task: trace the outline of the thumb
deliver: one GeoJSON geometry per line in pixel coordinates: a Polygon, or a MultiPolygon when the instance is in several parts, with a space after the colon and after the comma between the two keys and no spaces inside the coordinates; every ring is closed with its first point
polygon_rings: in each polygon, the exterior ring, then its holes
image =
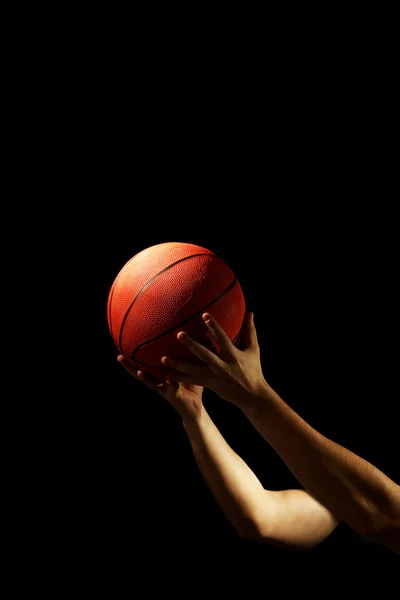
{"type": "Polygon", "coordinates": [[[259,347],[258,342],[256,329],[254,323],[254,312],[248,312],[245,317],[244,329],[243,336],[243,350],[253,349],[257,351],[259,347]]]}

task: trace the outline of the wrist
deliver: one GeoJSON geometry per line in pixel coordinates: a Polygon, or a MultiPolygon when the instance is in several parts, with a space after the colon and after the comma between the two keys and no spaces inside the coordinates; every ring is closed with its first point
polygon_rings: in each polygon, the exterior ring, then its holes
{"type": "Polygon", "coordinates": [[[203,405],[199,406],[201,407],[191,410],[187,410],[180,413],[182,420],[183,425],[185,429],[191,428],[195,427],[199,425],[204,415],[205,410],[203,405]]]}
{"type": "Polygon", "coordinates": [[[241,408],[244,413],[248,416],[255,416],[271,409],[278,404],[281,400],[279,396],[268,383],[264,380],[257,390],[255,390],[248,394],[241,408]]]}

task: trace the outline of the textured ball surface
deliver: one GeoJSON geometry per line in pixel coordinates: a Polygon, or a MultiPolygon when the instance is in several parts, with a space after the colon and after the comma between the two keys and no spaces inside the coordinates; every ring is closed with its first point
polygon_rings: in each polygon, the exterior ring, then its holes
{"type": "Polygon", "coordinates": [[[219,347],[202,320],[202,314],[207,311],[216,319],[236,347],[240,341],[245,311],[245,298],[240,284],[234,273],[225,261],[206,248],[194,244],[179,242],[166,242],[144,249],[129,260],[118,273],[110,289],[107,304],[108,327],[118,351],[129,359],[136,368],[162,379],[175,371],[162,365],[161,360],[164,355],[194,363],[200,362],[176,337],[179,331],[186,331],[190,336],[218,354],[219,347]]]}

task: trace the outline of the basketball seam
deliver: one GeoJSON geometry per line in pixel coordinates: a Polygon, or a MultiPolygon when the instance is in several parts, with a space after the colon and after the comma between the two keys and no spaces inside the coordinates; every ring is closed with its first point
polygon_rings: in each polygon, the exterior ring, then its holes
{"type": "Polygon", "coordinates": [[[176,265],[186,260],[196,257],[201,256],[205,256],[218,258],[215,254],[209,253],[197,253],[183,258],[178,260],[164,268],[150,279],[141,289],[131,303],[127,309],[123,318],[120,329],[119,342],[119,346],[122,352],[122,342],[123,330],[128,317],[131,310],[134,304],[139,297],[150,284],[158,277],[162,274],[176,265]]]}
{"type": "MultiPolygon", "coordinates": [[[[123,268],[118,274],[113,283],[109,294],[108,305],[108,321],[110,332],[113,339],[113,327],[111,315],[111,307],[112,301],[114,294],[115,289],[120,278],[122,274],[122,270],[145,250],[141,250],[141,251],[137,253],[129,259],[123,268]]],[[[116,344],[117,348],[120,349],[118,345],[116,344]]]]}
{"type": "MultiPolygon", "coordinates": [[[[135,348],[130,357],[135,363],[154,368],[167,368],[165,367],[160,367],[153,365],[148,365],[140,361],[136,360],[135,356],[139,349],[146,345],[151,343],[160,338],[168,334],[172,331],[180,328],[194,318],[206,310],[210,306],[219,300],[227,293],[233,288],[238,281],[236,276],[230,285],[218,296],[195,313],[177,325],[147,341],[140,344],[135,348]]],[[[240,335],[240,329],[238,333],[235,338],[240,335]]]]}
{"type": "MultiPolygon", "coordinates": [[[[129,357],[134,361],[136,365],[141,365],[145,367],[149,367],[155,369],[166,370],[170,370],[172,369],[164,366],[157,366],[145,363],[136,359],[132,357],[129,357]]],[[[243,329],[243,322],[238,332],[234,338],[233,337],[232,343],[237,347],[242,335],[243,329]]]]}

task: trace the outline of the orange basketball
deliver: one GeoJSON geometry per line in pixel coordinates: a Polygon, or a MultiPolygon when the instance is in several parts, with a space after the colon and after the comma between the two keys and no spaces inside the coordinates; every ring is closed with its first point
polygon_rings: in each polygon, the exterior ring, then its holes
{"type": "Polygon", "coordinates": [[[166,356],[195,363],[200,361],[176,338],[178,331],[185,331],[193,338],[218,354],[220,348],[202,320],[202,314],[207,311],[217,320],[235,346],[239,345],[245,312],[245,300],[241,286],[233,271],[225,261],[206,248],[189,243],[177,242],[166,242],[146,248],[131,258],[118,273],[109,292],[107,304],[108,329],[119,352],[130,359],[136,368],[162,379],[174,371],[161,363],[161,357],[166,356]]]}

